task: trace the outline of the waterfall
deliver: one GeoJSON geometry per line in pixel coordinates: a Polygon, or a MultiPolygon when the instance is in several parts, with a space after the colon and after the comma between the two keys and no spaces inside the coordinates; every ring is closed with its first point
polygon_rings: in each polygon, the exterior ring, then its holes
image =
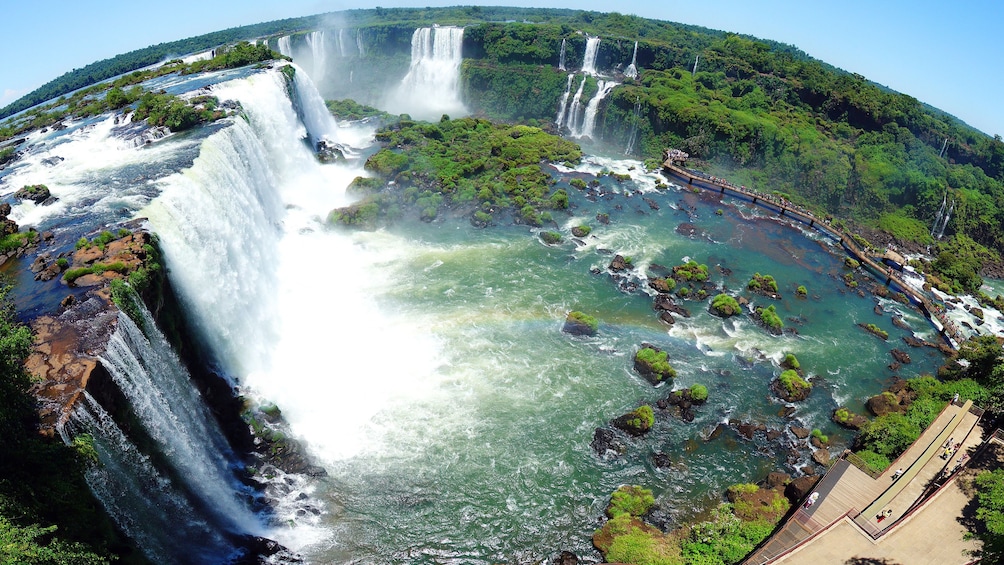
{"type": "Polygon", "coordinates": [[[306,129],[313,148],[317,148],[318,142],[323,140],[332,141],[337,141],[337,125],[310,77],[298,68],[294,75],[294,83],[298,113],[306,129]]]}
{"type": "Polygon", "coordinates": [[[597,75],[596,65],[596,61],[600,39],[599,37],[589,37],[587,39],[583,62],[582,72],[589,75],[597,75]]]}
{"type": "Polygon", "coordinates": [[[568,116],[565,122],[565,126],[573,132],[577,131],[577,127],[580,122],[584,108],[582,104],[581,99],[587,76],[583,75],[582,80],[572,100],[572,102],[568,111],[568,116]]]}
{"type": "Polygon", "coordinates": [[[107,512],[128,537],[133,540],[151,562],[164,564],[205,563],[223,563],[235,550],[205,512],[210,508],[209,501],[193,501],[188,493],[156,468],[150,457],[142,453],[118,426],[113,418],[86,391],[75,405],[70,420],[58,431],[67,444],[80,434],[89,434],[93,439],[99,462],[86,471],[85,478],[90,488],[107,512]]]}
{"type": "Polygon", "coordinates": [[[340,28],[337,35],[338,48],[338,52],[340,57],[345,58],[352,56],[352,53],[350,51],[349,41],[346,37],[346,29],[340,28]]]}
{"type": "Polygon", "coordinates": [[[443,112],[454,116],[468,113],[460,100],[459,73],[462,57],[463,27],[436,27],[417,28],[412,37],[410,69],[397,90],[388,102],[393,112],[408,113],[419,119],[437,120],[443,112]]]}
{"type": "Polygon", "coordinates": [[[167,264],[175,266],[171,271],[172,283],[178,286],[185,311],[192,313],[195,330],[216,355],[216,362],[224,374],[238,376],[269,365],[268,351],[255,345],[279,339],[272,320],[276,298],[272,292],[278,260],[276,245],[284,209],[275,188],[277,175],[294,176],[314,163],[313,153],[298,141],[307,135],[287,97],[284,77],[278,72],[270,72],[216,86],[213,91],[221,100],[236,99],[241,102],[248,120],[241,119],[202,142],[200,154],[190,169],[164,179],[162,194],[141,212],[159,235],[167,264]],[[199,266],[187,270],[182,265],[199,266]]]}
{"type": "Polygon", "coordinates": [[[86,472],[87,483],[115,521],[155,563],[221,562],[236,549],[226,537],[262,534],[263,526],[238,496],[250,496],[238,483],[234,474],[238,462],[183,365],[141,302],[135,303],[142,317],[142,331],[128,316],[120,313],[115,331],[99,359],[128,403],[131,415],[141,427],[151,453],[143,453],[118,426],[111,416],[86,392],[60,433],[66,443],[83,433],[93,436],[99,463],[86,472]]]}
{"type": "Polygon", "coordinates": [[[699,53],[695,58],[695,62],[693,66],[692,75],[696,75],[699,59],[699,53]]]}
{"type": "Polygon", "coordinates": [[[947,148],[947,143],[948,145],[949,138],[946,137],[945,142],[944,140],[943,146],[940,152],[939,153],[939,158],[942,158],[947,148]]]}
{"type": "Polygon", "coordinates": [[[361,32],[358,28],[356,31],[355,40],[358,52],[358,56],[361,58],[365,56],[365,51],[363,42],[361,32]]]}
{"type": "Polygon", "coordinates": [[[613,88],[619,84],[613,81],[607,81],[599,80],[597,86],[597,92],[589,102],[586,108],[582,126],[577,133],[576,137],[593,137],[596,118],[600,102],[611,92],[613,88]]]}
{"type": "Polygon", "coordinates": [[[938,226],[942,219],[947,206],[947,191],[943,198],[943,201],[937,213],[931,229],[930,234],[933,238],[935,235],[938,231],[938,226]]]}
{"type": "Polygon", "coordinates": [[[948,223],[954,210],[955,203],[954,199],[949,205],[949,207],[942,221],[940,228],[937,233],[935,237],[940,240],[943,236],[948,223]]]}
{"type": "Polygon", "coordinates": [[[559,62],[558,69],[561,71],[566,71],[566,39],[563,38],[561,43],[559,57],[559,62]]]}
{"type": "Polygon", "coordinates": [[[292,57],[291,36],[283,36],[277,39],[278,49],[281,54],[288,57],[292,57]]]}
{"type": "Polygon", "coordinates": [[[637,97],[632,116],[632,124],[624,154],[629,155],[633,153],[636,145],[638,136],[641,111],[640,97],[637,97]]]}
{"type": "Polygon", "coordinates": [[[628,77],[632,79],[637,79],[639,73],[636,66],[636,61],[638,46],[638,42],[635,40],[633,53],[631,62],[623,74],[628,77]]]}
{"type": "Polygon", "coordinates": [[[322,30],[317,30],[309,33],[306,37],[306,41],[311,51],[312,59],[312,73],[315,83],[320,83],[323,81],[327,64],[326,59],[325,32],[322,30]]]}
{"type": "Polygon", "coordinates": [[[561,98],[556,119],[556,127],[560,130],[564,122],[568,101],[571,91],[571,87],[575,73],[570,73],[567,78],[566,89],[561,98]]]}
{"type": "Polygon", "coordinates": [[[229,465],[234,458],[226,440],[191,381],[191,377],[143,305],[137,302],[138,311],[143,315],[143,332],[124,314],[120,314],[117,328],[100,360],[118,387],[126,396],[135,416],[142,424],[144,429],[166,455],[170,465],[189,490],[215,514],[216,522],[227,524],[232,531],[255,531],[259,525],[249,510],[235,499],[233,472],[229,465]]]}

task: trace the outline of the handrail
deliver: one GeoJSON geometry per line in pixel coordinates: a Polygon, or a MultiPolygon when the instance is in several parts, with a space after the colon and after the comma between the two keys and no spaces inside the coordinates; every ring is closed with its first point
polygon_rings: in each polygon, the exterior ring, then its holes
{"type": "Polygon", "coordinates": [[[890,270],[881,265],[861,250],[854,241],[853,236],[817,218],[809,211],[788,203],[775,201],[775,197],[737,186],[725,180],[712,177],[705,177],[682,168],[668,160],[663,163],[664,168],[675,176],[688,180],[687,185],[702,188],[701,184],[715,186],[721,195],[728,191],[733,195],[751,199],[753,204],[776,211],[782,216],[786,215],[799,220],[835,239],[851,255],[880,276],[886,276],[886,285],[896,284],[902,293],[918,304],[921,310],[937,329],[939,333],[953,349],[959,348],[956,344],[962,341],[958,330],[953,323],[940,313],[939,309],[931,300],[908,285],[890,270]],[[940,324],[940,329],[931,319],[936,318],[940,324]]]}

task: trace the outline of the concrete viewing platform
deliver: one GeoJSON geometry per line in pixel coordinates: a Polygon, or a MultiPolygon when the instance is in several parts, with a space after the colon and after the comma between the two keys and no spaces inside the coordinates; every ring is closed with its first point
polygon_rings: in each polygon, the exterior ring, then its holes
{"type": "MultiPolygon", "coordinates": [[[[970,498],[960,490],[954,477],[974,459],[974,455],[984,443],[984,431],[979,422],[983,412],[967,401],[963,404],[949,404],[919,438],[884,473],[873,475],[852,464],[853,456],[847,454],[836,461],[813,490],[818,496],[814,504],[799,506],[783,525],[741,563],[745,565],[784,563],[843,564],[854,562],[900,564],[965,564],[973,561],[967,552],[980,548],[978,540],[963,540],[966,530],[959,519],[970,498]]],[[[1002,442],[994,436],[987,441],[1002,442]]]]}

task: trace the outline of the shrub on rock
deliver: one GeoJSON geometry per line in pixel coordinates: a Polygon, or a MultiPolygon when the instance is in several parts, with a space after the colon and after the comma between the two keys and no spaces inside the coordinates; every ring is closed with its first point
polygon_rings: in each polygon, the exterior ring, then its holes
{"type": "Polygon", "coordinates": [[[595,336],[598,330],[598,321],[596,318],[579,311],[570,311],[567,316],[565,323],[562,329],[563,332],[573,335],[582,335],[595,336]]]}
{"type": "Polygon", "coordinates": [[[649,431],[654,423],[654,412],[651,406],[647,405],[642,406],[613,420],[612,424],[616,427],[632,435],[643,435],[649,431]]]}
{"type": "Polygon", "coordinates": [[[610,518],[615,518],[621,515],[628,515],[637,517],[641,517],[649,511],[654,504],[654,497],[652,491],[637,485],[623,485],[612,493],[610,502],[606,510],[606,515],[610,518]]]}
{"type": "Polygon", "coordinates": [[[713,298],[710,308],[710,312],[715,315],[725,318],[741,313],[741,309],[735,298],[726,294],[719,294],[713,298]]]}
{"type": "Polygon", "coordinates": [[[789,369],[782,372],[772,385],[772,389],[783,399],[790,402],[805,400],[811,391],[812,385],[800,377],[798,373],[794,370],[789,369]]]}
{"type": "Polygon", "coordinates": [[[653,384],[658,384],[673,379],[676,375],[676,371],[669,363],[667,359],[667,353],[649,345],[645,345],[635,354],[634,367],[636,371],[653,384]]]}

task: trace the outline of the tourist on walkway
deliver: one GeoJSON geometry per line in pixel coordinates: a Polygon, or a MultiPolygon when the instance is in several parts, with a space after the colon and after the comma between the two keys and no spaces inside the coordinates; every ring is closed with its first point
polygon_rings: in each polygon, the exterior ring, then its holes
{"type": "Polygon", "coordinates": [[[892,480],[895,481],[903,475],[904,471],[901,467],[894,472],[892,476],[892,480]]]}
{"type": "Polygon", "coordinates": [[[819,493],[813,491],[807,499],[803,507],[807,509],[811,507],[816,502],[819,497],[819,493]]]}

